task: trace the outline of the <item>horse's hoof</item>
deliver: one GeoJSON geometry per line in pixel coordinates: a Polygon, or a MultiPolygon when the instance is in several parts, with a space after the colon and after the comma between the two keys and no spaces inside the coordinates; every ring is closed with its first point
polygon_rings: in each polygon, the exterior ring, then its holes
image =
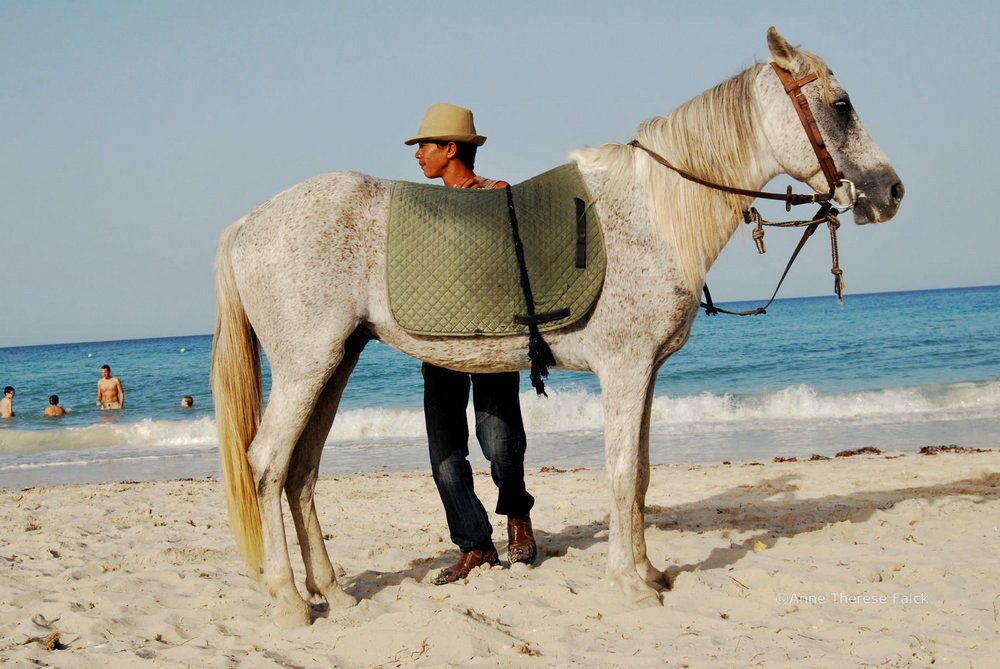
{"type": "Polygon", "coordinates": [[[627,604],[634,608],[646,608],[660,605],[661,601],[658,591],[639,578],[637,573],[633,579],[631,576],[613,579],[613,584],[617,586],[623,593],[627,604]]]}
{"type": "Polygon", "coordinates": [[[658,591],[652,587],[646,586],[643,588],[637,589],[626,592],[627,603],[634,608],[646,608],[658,606],[662,604],[658,591]]]}
{"type": "Polygon", "coordinates": [[[672,588],[669,576],[666,572],[662,572],[654,567],[648,561],[643,565],[637,565],[637,571],[640,577],[646,583],[658,591],[668,591],[672,588]]]}
{"type": "Polygon", "coordinates": [[[357,599],[343,590],[339,585],[336,585],[323,593],[330,608],[331,609],[341,609],[353,607],[357,604],[357,599]]]}
{"type": "Polygon", "coordinates": [[[283,629],[308,626],[312,624],[312,610],[310,605],[301,599],[299,604],[280,602],[276,604],[272,616],[275,623],[278,627],[283,629]]]}

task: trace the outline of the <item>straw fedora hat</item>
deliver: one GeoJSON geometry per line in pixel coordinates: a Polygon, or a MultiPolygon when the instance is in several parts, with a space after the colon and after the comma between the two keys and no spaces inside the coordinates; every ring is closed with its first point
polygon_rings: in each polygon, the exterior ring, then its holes
{"type": "Polygon", "coordinates": [[[430,106],[425,113],[417,135],[405,141],[405,145],[412,145],[424,141],[449,141],[470,143],[477,146],[483,145],[487,138],[476,133],[471,110],[446,103],[437,103],[430,106]]]}

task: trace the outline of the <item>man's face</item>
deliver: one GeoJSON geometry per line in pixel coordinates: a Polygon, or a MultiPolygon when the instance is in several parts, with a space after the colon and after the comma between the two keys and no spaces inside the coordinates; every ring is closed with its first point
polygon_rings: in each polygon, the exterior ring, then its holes
{"type": "Polygon", "coordinates": [[[443,174],[449,159],[449,149],[454,143],[445,143],[441,145],[433,141],[420,142],[415,155],[425,176],[429,179],[440,178],[443,174]]]}
{"type": "Polygon", "coordinates": [[[106,379],[110,377],[110,370],[106,368],[102,368],[101,371],[102,378],[106,379]]]}

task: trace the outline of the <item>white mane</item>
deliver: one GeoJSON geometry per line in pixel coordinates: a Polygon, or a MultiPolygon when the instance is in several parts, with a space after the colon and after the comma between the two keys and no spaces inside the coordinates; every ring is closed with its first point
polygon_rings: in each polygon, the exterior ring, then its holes
{"type": "MultiPolygon", "coordinates": [[[[726,193],[697,184],[656,163],[643,151],[623,144],[606,144],[599,147],[574,151],[569,158],[583,164],[600,166],[607,170],[609,180],[630,179],[639,182],[651,195],[651,220],[658,234],[675,246],[690,289],[696,294],[701,291],[705,275],[742,219],[742,212],[749,206],[750,198],[726,193]]],[[[754,100],[754,82],[763,64],[757,64],[685,103],[666,116],[650,118],[639,125],[633,137],[674,165],[708,181],[737,188],[752,189],[757,186],[747,182],[757,140],[751,108],[754,100]]],[[[829,68],[820,57],[799,50],[802,70],[818,72],[824,98],[830,98],[829,68]]]]}
{"type": "MultiPolygon", "coordinates": [[[[651,197],[651,220],[657,233],[675,246],[691,291],[699,293],[707,271],[741,220],[748,198],[716,191],[682,178],[673,171],[656,163],[643,151],[623,144],[607,144],[600,147],[573,152],[571,158],[585,164],[600,165],[608,170],[609,180],[626,179],[638,180],[651,197]]],[[[747,169],[756,138],[751,110],[754,78],[762,65],[758,64],[682,105],[665,117],[653,117],[640,124],[633,137],[674,165],[706,180],[739,188],[752,188],[747,181],[747,169]]]]}

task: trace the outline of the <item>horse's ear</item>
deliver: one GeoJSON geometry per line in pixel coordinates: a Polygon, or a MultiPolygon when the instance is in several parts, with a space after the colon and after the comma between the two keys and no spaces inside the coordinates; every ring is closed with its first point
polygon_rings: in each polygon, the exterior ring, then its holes
{"type": "Polygon", "coordinates": [[[767,38],[769,50],[773,61],[780,67],[793,73],[796,69],[796,63],[798,52],[796,48],[788,43],[777,31],[773,25],[768,30],[767,38]]]}

